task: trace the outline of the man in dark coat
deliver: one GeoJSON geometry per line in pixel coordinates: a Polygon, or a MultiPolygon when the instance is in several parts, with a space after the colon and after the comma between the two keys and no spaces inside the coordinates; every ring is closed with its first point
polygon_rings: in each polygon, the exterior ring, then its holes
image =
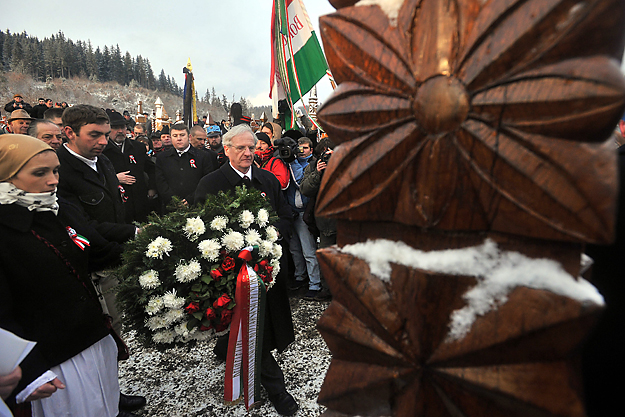
{"type": "Polygon", "coordinates": [[[148,196],[156,196],[155,164],[147,157],[144,145],[126,138],[126,121],[122,115],[115,111],[108,111],[110,121],[111,131],[107,145],[103,152],[113,164],[118,179],[125,191],[127,199],[125,205],[125,219],[128,224],[134,221],[144,222],[149,212],[148,207],[148,196]]]}
{"type": "Polygon", "coordinates": [[[109,118],[103,110],[87,105],[78,105],[68,109],[63,115],[64,129],[69,141],[57,150],[60,163],[58,194],[83,209],[87,217],[99,233],[108,240],[122,243],[134,237],[136,230],[134,226],[125,223],[124,194],[116,177],[114,167],[106,156],[101,154],[108,143],[108,135],[110,131],[109,118]]]}
{"type": "Polygon", "coordinates": [[[194,191],[202,177],[212,172],[218,168],[216,155],[198,150],[190,146],[187,126],[182,123],[178,123],[171,126],[171,134],[173,147],[158,154],[156,161],[156,184],[158,192],[164,206],[167,207],[173,196],[177,196],[183,200],[183,204],[194,204],[194,191]]]}
{"type": "MultiPolygon", "coordinates": [[[[282,237],[289,236],[292,220],[291,209],[284,199],[279,182],[272,173],[253,166],[253,159],[256,142],[256,137],[248,125],[242,124],[230,130],[224,137],[224,148],[230,162],[201,180],[195,194],[195,201],[199,203],[205,200],[207,194],[216,194],[220,191],[232,190],[237,186],[244,184],[262,191],[280,218],[277,227],[282,237]]],[[[261,382],[267,391],[269,398],[280,415],[294,415],[299,406],[286,390],[283,373],[271,354],[272,349],[284,350],[294,339],[293,325],[286,287],[286,276],[282,271],[278,276],[275,284],[267,294],[267,305],[263,338],[263,345],[261,363],[261,382]]]]}
{"type": "MultiPolygon", "coordinates": [[[[108,143],[108,136],[111,130],[108,116],[104,110],[90,105],[76,105],[65,110],[62,116],[64,130],[68,140],[57,152],[60,164],[57,192],[59,196],[64,198],[83,210],[92,227],[107,240],[122,243],[134,237],[137,231],[135,226],[125,223],[124,201],[126,197],[125,192],[118,182],[113,165],[102,152],[108,143]]],[[[94,273],[94,284],[101,286],[101,302],[113,319],[112,327],[119,333],[121,329],[120,319],[116,309],[114,292],[109,290],[118,283],[116,277],[109,272],[94,273]]],[[[131,411],[145,405],[146,399],[140,396],[127,396],[122,394],[120,398],[120,409],[131,411]]],[[[132,414],[122,411],[119,416],[131,416],[132,414]]]]}
{"type": "Polygon", "coordinates": [[[32,106],[28,103],[24,102],[22,97],[21,94],[15,94],[13,98],[10,102],[5,105],[4,110],[8,113],[10,113],[16,110],[18,110],[22,109],[28,112],[32,111],[32,106]]]}

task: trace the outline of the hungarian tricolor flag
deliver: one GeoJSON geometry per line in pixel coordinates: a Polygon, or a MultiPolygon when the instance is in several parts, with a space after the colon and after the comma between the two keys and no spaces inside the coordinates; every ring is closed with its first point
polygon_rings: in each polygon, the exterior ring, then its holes
{"type": "MultiPolygon", "coordinates": [[[[294,115],[293,106],[306,93],[325,75],[328,68],[324,55],[302,0],[274,0],[272,15],[272,66],[270,82],[270,97],[273,101],[274,116],[277,115],[278,101],[286,99],[292,115],[294,115]]],[[[291,117],[290,127],[295,127],[295,118],[291,117]]]]}
{"type": "Polygon", "coordinates": [[[196,93],[194,85],[193,69],[189,57],[186,67],[183,68],[183,72],[185,76],[185,80],[183,102],[183,119],[186,125],[190,128],[198,122],[196,106],[196,93]]]}

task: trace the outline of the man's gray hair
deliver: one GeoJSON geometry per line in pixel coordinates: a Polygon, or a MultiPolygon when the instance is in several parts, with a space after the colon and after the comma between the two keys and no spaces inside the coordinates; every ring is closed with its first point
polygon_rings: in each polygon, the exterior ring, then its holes
{"type": "Polygon", "coordinates": [[[32,120],[27,131],[28,136],[37,137],[39,128],[39,125],[44,124],[49,124],[53,126],[58,127],[57,125],[48,120],[40,119],[34,119],[36,120],[32,120]]]}
{"type": "Polygon", "coordinates": [[[223,146],[232,147],[232,139],[240,135],[246,134],[246,133],[250,135],[253,139],[255,146],[257,141],[257,138],[250,126],[244,123],[236,126],[229,130],[223,137],[223,146]]]}

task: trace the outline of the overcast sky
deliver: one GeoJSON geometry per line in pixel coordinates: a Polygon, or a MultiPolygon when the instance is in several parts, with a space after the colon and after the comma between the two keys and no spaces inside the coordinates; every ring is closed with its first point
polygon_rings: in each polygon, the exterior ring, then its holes
{"type": "MultiPolygon", "coordinates": [[[[214,87],[218,95],[225,94],[229,100],[246,97],[256,105],[271,104],[268,97],[271,54],[270,36],[272,0],[187,0],[183,1],[145,0],[90,2],[83,0],[32,0],[26,3],[5,2],[0,13],[0,27],[19,33],[23,31],[42,40],[61,31],[71,40],[91,40],[93,46],[119,45],[124,54],[126,50],[134,57],[141,55],[149,59],[156,78],[163,68],[181,87],[185,84],[182,69],[191,57],[198,95],[203,96],[206,90],[214,87]]],[[[319,16],[333,12],[334,8],[325,0],[303,0],[320,40],[318,25],[319,16]]],[[[328,80],[325,76],[318,85],[319,98],[322,102],[332,91],[328,80]]]]}
{"type": "MultiPolygon", "coordinates": [[[[0,22],[2,29],[17,33],[25,32],[41,40],[62,31],[68,39],[85,41],[91,40],[93,47],[118,44],[122,52],[128,51],[133,57],[140,55],[149,59],[156,78],[163,68],[181,87],[185,84],[182,69],[191,57],[198,96],[203,96],[206,90],[214,87],[218,95],[224,94],[231,100],[234,93],[236,101],[242,96],[250,99],[254,105],[269,105],[269,77],[271,66],[271,47],[270,36],[272,0],[187,0],[183,1],[145,0],[90,2],[83,0],[41,1],[32,0],[20,6],[15,3],[3,4],[0,22]]],[[[335,11],[327,0],[303,0],[318,35],[318,20],[320,16],[335,11]]],[[[319,84],[319,95],[322,100],[331,93],[330,83],[325,77],[319,84]]]]}

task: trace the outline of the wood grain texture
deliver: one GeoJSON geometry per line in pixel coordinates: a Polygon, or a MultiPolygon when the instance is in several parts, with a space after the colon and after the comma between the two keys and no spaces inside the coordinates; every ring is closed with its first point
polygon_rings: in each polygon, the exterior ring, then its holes
{"type": "Polygon", "coordinates": [[[442,230],[495,231],[544,239],[586,242],[610,242],[614,225],[616,185],[616,158],[606,140],[625,109],[625,84],[617,61],[622,55],[624,38],[621,21],[625,19],[625,3],[617,0],[506,0],[481,2],[477,0],[405,0],[394,25],[378,6],[341,7],[336,13],[321,18],[321,31],[327,58],[339,87],[318,113],[319,121],[338,146],[324,177],[316,213],[356,221],[386,221],[442,230]]]}
{"type": "Polygon", "coordinates": [[[318,323],[318,328],[334,356],[319,397],[319,402],[338,412],[363,415],[426,416],[463,416],[492,415],[584,416],[574,355],[602,309],[599,305],[581,303],[548,291],[516,287],[503,305],[477,318],[466,337],[456,340],[448,338],[450,314],[466,305],[462,295],[477,282],[473,277],[427,272],[393,264],[390,282],[384,282],[372,274],[364,261],[334,249],[318,251],[321,267],[335,298],[318,323]]]}

